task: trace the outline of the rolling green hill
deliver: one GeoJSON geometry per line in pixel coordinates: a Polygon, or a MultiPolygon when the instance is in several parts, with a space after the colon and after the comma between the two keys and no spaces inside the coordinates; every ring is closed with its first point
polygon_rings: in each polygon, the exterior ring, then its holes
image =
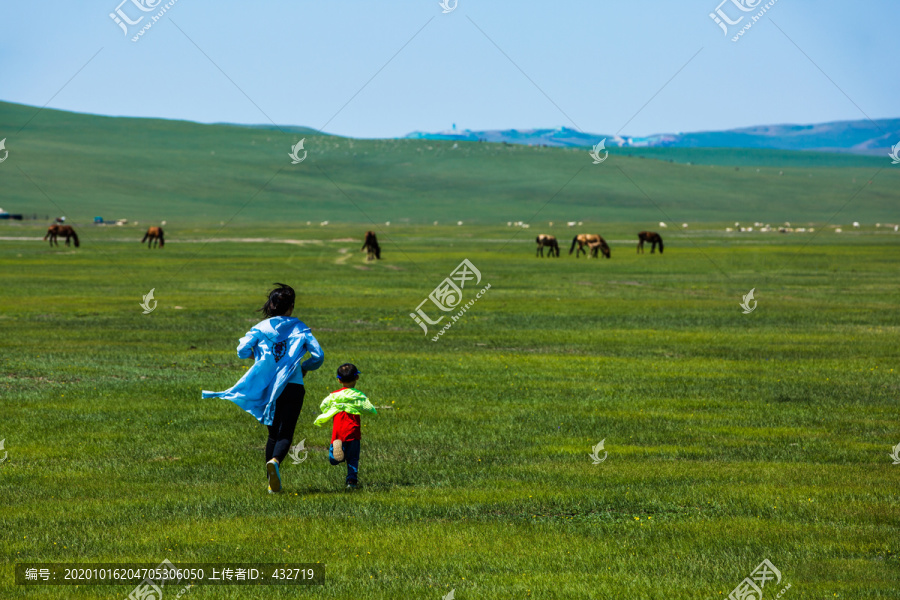
{"type": "Polygon", "coordinates": [[[594,166],[585,150],[407,139],[361,140],[255,127],[85,115],[0,102],[0,139],[5,138],[9,157],[0,167],[1,206],[9,212],[38,216],[64,214],[74,223],[88,223],[96,216],[152,222],[166,220],[183,224],[329,222],[359,223],[384,222],[423,224],[434,221],[494,224],[516,221],[656,222],[662,220],[704,222],[740,221],[793,222],[899,221],[900,167],[892,167],[888,158],[762,150],[662,149],[613,150],[606,162],[594,166]],[[301,135],[305,137],[306,160],[293,166],[288,154],[301,135]]]}

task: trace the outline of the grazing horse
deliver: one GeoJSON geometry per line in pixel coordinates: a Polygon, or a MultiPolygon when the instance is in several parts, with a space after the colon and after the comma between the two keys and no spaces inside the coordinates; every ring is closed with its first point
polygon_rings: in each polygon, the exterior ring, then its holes
{"type": "Polygon", "coordinates": [[[536,255],[544,256],[544,248],[545,246],[549,248],[549,252],[548,256],[553,257],[554,255],[559,258],[560,251],[558,242],[555,236],[544,234],[539,234],[536,239],[537,246],[536,255]]]}
{"type": "Polygon", "coordinates": [[[367,260],[370,261],[380,258],[381,249],[378,243],[376,234],[372,231],[367,231],[366,234],[364,243],[361,250],[367,250],[367,260]]]}
{"type": "Polygon", "coordinates": [[[651,254],[655,252],[655,249],[658,243],[660,249],[660,253],[663,254],[663,241],[661,236],[657,232],[643,231],[638,234],[639,242],[637,248],[638,253],[643,253],[643,247],[645,242],[648,242],[652,244],[651,249],[651,254]]]}
{"type": "Polygon", "coordinates": [[[608,245],[602,237],[598,236],[600,238],[598,241],[589,243],[591,250],[591,257],[598,258],[598,251],[602,253],[606,259],[610,259],[611,255],[610,249],[608,245]]]}
{"type": "Polygon", "coordinates": [[[142,244],[149,239],[148,245],[148,249],[153,247],[155,241],[160,248],[164,247],[164,233],[162,228],[157,226],[153,226],[148,228],[148,229],[141,241],[142,244]]]}
{"type": "Polygon", "coordinates": [[[43,239],[47,241],[48,237],[51,248],[55,243],[58,247],[58,236],[66,236],[65,246],[69,246],[71,238],[76,248],[80,246],[79,238],[72,227],[67,225],[50,225],[43,239]]]}
{"type": "Polygon", "coordinates": [[[610,248],[601,236],[594,234],[579,234],[574,237],[572,243],[569,254],[571,255],[577,243],[578,247],[578,251],[575,258],[578,258],[582,252],[594,258],[598,258],[598,251],[602,252],[606,258],[610,258],[610,248]],[[584,249],[586,245],[590,250],[590,254],[584,249]]]}

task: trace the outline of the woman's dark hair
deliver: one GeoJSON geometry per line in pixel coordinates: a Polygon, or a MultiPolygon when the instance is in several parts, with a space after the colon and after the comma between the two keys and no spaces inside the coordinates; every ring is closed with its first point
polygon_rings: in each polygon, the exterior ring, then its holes
{"type": "Polygon", "coordinates": [[[274,283],[277,287],[269,292],[267,301],[259,311],[268,317],[283,316],[294,307],[295,299],[295,292],[293,288],[283,283],[274,283]]]}

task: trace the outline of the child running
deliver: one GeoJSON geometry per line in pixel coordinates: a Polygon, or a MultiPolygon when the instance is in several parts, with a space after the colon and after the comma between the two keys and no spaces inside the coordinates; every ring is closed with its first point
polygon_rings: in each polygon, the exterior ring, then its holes
{"type": "Polygon", "coordinates": [[[365,394],[355,388],[360,374],[356,366],[346,362],[337,369],[337,377],[344,387],[328,395],[320,405],[321,415],[315,419],[315,426],[321,426],[333,416],[332,444],[329,451],[329,460],[332,465],[337,465],[346,460],[347,464],[347,474],[346,483],[348,489],[356,489],[358,485],[358,471],[361,435],[360,416],[363,412],[377,414],[376,408],[371,404],[365,394]]]}
{"type": "Polygon", "coordinates": [[[266,446],[266,469],[269,493],[281,492],[280,464],[288,453],[305,395],[304,377],[308,371],[318,369],[324,361],[323,351],[308,327],[296,318],[291,317],[295,302],[295,292],[289,285],[276,283],[277,287],[270,292],[266,304],[259,310],[268,318],[255,325],[240,341],[236,352],[241,359],[254,357],[255,363],[231,389],[223,392],[202,391],[202,398],[216,397],[230,400],[268,426],[268,438],[266,446]],[[301,364],[301,360],[308,351],[311,357],[301,364]]]}

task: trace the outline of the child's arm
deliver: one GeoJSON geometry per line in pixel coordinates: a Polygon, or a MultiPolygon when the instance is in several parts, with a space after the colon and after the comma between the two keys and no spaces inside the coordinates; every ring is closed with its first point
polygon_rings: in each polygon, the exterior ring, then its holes
{"type": "Polygon", "coordinates": [[[336,414],[337,410],[333,410],[332,396],[330,393],[321,403],[319,409],[320,415],[314,420],[314,425],[321,426],[336,414]]]}
{"type": "Polygon", "coordinates": [[[359,410],[373,414],[378,414],[376,409],[374,405],[369,401],[368,397],[364,395],[364,399],[360,401],[357,401],[356,406],[359,410]]]}

